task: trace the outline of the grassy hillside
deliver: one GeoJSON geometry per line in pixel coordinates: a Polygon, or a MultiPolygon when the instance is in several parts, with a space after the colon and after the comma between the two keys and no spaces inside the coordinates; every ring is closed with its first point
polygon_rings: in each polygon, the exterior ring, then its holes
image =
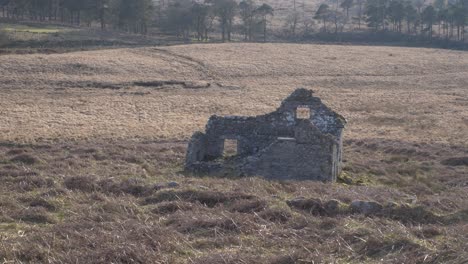
{"type": "Polygon", "coordinates": [[[176,263],[462,263],[467,262],[468,186],[468,57],[467,53],[443,50],[385,47],[276,44],[212,44],[149,48],[103,50],[59,54],[3,55],[0,66],[0,259],[19,262],[176,263]],[[181,172],[187,140],[194,131],[203,129],[209,115],[258,115],[274,110],[285,96],[298,87],[312,88],[326,103],[349,120],[345,134],[344,171],[339,183],[265,181],[260,178],[224,178],[194,177],[181,172]],[[350,205],[353,200],[376,201],[385,208],[379,212],[366,214],[353,211],[350,205]],[[328,209],[333,202],[339,206],[333,210],[328,209]]]}
{"type": "Polygon", "coordinates": [[[69,52],[87,50],[91,50],[128,47],[162,45],[183,43],[184,41],[174,36],[165,34],[153,29],[150,35],[133,34],[129,33],[114,31],[105,31],[95,28],[66,26],[33,22],[3,23],[0,22],[0,55],[9,54],[28,54],[37,53],[48,54],[69,52]]]}
{"type": "Polygon", "coordinates": [[[312,89],[330,105],[349,119],[346,138],[362,139],[375,137],[418,142],[466,143],[466,95],[468,56],[464,52],[424,49],[381,47],[275,44],[219,44],[94,51],[52,55],[14,55],[2,56],[1,72],[2,92],[2,111],[1,122],[9,125],[1,129],[0,138],[4,140],[21,139],[33,140],[37,138],[61,139],[112,138],[133,138],[137,136],[149,139],[187,139],[195,129],[202,129],[208,117],[213,114],[231,114],[252,115],[265,113],[278,107],[281,100],[296,88],[302,86],[312,89]],[[179,85],[160,85],[171,80],[188,82],[188,90],[179,85]],[[202,89],[209,84],[209,89],[202,89]]]}

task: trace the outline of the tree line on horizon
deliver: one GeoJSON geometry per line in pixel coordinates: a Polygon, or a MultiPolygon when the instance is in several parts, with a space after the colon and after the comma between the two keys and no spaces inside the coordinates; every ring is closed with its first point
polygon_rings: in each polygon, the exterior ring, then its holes
{"type": "Polygon", "coordinates": [[[102,29],[111,26],[116,29],[131,31],[137,33],[146,33],[153,13],[153,4],[152,0],[0,0],[1,16],[11,19],[67,23],[71,25],[86,25],[90,26],[94,23],[99,23],[102,29]]]}
{"type": "Polygon", "coordinates": [[[152,0],[0,0],[0,14],[5,18],[20,20],[66,23],[77,26],[84,25],[91,26],[98,23],[102,29],[110,28],[135,33],[148,34],[148,27],[158,27],[163,30],[173,32],[180,36],[187,38],[195,32],[197,40],[208,40],[210,32],[214,31],[217,25],[223,41],[230,41],[235,25],[234,21],[238,15],[243,21],[243,33],[246,40],[253,40],[254,35],[261,34],[266,41],[267,27],[267,17],[273,15],[273,8],[267,4],[257,5],[251,0],[244,0],[239,3],[234,0],[207,0],[203,1],[183,0],[160,0],[156,2],[152,0]]]}
{"type": "MultiPolygon", "coordinates": [[[[0,0],[0,15],[11,19],[66,23],[79,26],[84,25],[91,26],[97,24],[103,29],[108,28],[143,34],[148,34],[148,28],[157,28],[174,33],[181,37],[188,38],[193,37],[199,40],[208,40],[211,32],[219,32],[222,41],[231,41],[233,33],[240,34],[246,42],[261,39],[267,41],[268,24],[275,11],[269,4],[258,4],[252,0],[124,0],[0,0]]],[[[345,31],[391,31],[405,34],[426,36],[431,38],[435,36],[463,41],[466,26],[468,22],[468,0],[436,0],[429,4],[422,0],[327,0],[318,7],[314,14],[306,14],[296,7],[296,0],[294,6],[285,22],[289,37],[296,37],[299,20],[303,20],[304,33],[313,28],[318,28],[318,32],[339,34],[345,31]]]]}
{"type": "Polygon", "coordinates": [[[436,32],[439,37],[449,39],[464,40],[464,36],[465,28],[468,22],[468,0],[457,0],[453,1],[443,0],[436,0],[430,4],[425,4],[424,0],[342,0],[342,2],[335,2],[334,6],[326,3],[321,4],[315,14],[314,18],[323,22],[322,31],[329,31],[326,24],[332,24],[335,33],[343,29],[349,20],[354,21],[358,28],[361,29],[362,22],[366,22],[366,26],[373,31],[391,31],[400,33],[424,35],[432,38],[436,32]],[[350,10],[355,11],[355,16],[350,17],[350,10]]]}

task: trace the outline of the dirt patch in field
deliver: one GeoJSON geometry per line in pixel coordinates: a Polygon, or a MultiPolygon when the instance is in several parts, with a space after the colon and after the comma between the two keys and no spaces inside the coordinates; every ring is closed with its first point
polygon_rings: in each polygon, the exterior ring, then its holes
{"type": "Polygon", "coordinates": [[[189,89],[197,89],[208,88],[212,85],[211,84],[207,82],[192,82],[182,81],[171,80],[167,81],[141,81],[133,82],[134,85],[144,87],[155,88],[174,87],[181,86],[182,88],[189,89]]]}

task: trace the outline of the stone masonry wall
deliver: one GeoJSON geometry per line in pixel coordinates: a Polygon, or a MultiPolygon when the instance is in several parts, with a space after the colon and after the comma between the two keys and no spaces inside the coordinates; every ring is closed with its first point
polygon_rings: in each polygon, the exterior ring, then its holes
{"type": "Polygon", "coordinates": [[[207,123],[205,133],[199,132],[195,133],[189,143],[186,160],[186,169],[190,171],[207,173],[214,172],[218,173],[228,166],[230,171],[240,175],[257,175],[272,179],[292,179],[330,181],[334,181],[341,170],[342,148],[342,131],[346,122],[345,119],[324,105],[319,98],[313,96],[312,91],[304,89],[298,89],[285,99],[277,110],[271,113],[255,117],[246,117],[230,116],[226,117],[212,116],[207,123]],[[237,139],[237,156],[228,160],[222,159],[225,139],[237,139]],[[298,108],[305,108],[310,110],[310,116],[304,119],[298,118],[297,113],[298,108]]]}

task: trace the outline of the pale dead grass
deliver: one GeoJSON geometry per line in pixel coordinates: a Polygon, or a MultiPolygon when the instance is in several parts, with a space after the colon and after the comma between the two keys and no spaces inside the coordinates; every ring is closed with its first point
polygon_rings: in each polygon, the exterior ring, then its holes
{"type": "Polygon", "coordinates": [[[465,263],[468,258],[466,254],[468,193],[467,166],[446,165],[449,158],[462,159],[467,155],[468,97],[468,56],[462,52],[406,48],[265,44],[223,44],[92,51],[53,55],[0,55],[0,258],[7,262],[44,263],[90,262],[97,263],[307,263],[465,263]],[[269,181],[256,177],[235,179],[229,178],[192,177],[182,172],[186,141],[195,130],[202,129],[211,114],[231,114],[254,115],[274,110],[285,96],[298,86],[312,88],[325,101],[348,119],[344,145],[344,173],[339,181],[348,183],[325,184],[319,182],[269,181]],[[369,216],[344,213],[333,217],[317,215],[288,206],[288,201],[297,197],[339,201],[344,207],[354,200],[398,203],[402,206],[388,214],[369,216]],[[156,87],[136,87],[133,82],[153,82],[158,80],[190,81],[213,84],[208,88],[186,89],[179,85],[156,87]],[[170,188],[168,183],[176,180],[178,186],[170,188]],[[432,223],[427,216],[444,221],[432,223]]]}
{"type": "Polygon", "coordinates": [[[65,263],[74,262],[103,263],[240,263],[304,263],[316,261],[326,263],[422,263],[424,259],[429,263],[464,263],[467,257],[463,249],[466,245],[466,223],[468,215],[468,196],[466,180],[466,167],[447,167],[439,161],[447,157],[464,155],[466,148],[446,145],[420,144],[398,141],[369,139],[345,141],[344,176],[352,178],[352,184],[328,184],[311,181],[268,181],[259,177],[232,178],[192,177],[182,171],[186,142],[173,142],[101,139],[97,138],[89,141],[64,142],[47,142],[27,144],[0,142],[0,259],[14,263],[65,263]],[[297,197],[326,201],[337,199],[341,205],[339,215],[319,215],[306,208],[290,207],[288,201],[297,197]],[[355,199],[379,202],[386,206],[390,202],[399,203],[399,207],[374,216],[352,214],[346,207],[355,199]],[[304,262],[284,262],[290,257],[304,262]]]}
{"type": "Polygon", "coordinates": [[[466,145],[468,141],[468,92],[468,54],[464,52],[417,48],[282,44],[216,44],[94,51],[50,55],[9,55],[0,57],[0,140],[21,141],[87,139],[93,138],[156,139],[187,139],[195,131],[203,128],[208,117],[213,114],[257,115],[274,110],[285,96],[297,87],[312,88],[325,101],[349,120],[345,138],[361,139],[368,138],[383,138],[404,140],[414,142],[434,142],[466,145]],[[207,89],[158,89],[132,86],[133,81],[149,81],[154,80],[181,80],[210,82],[212,86],[207,89]],[[108,85],[123,85],[121,89],[102,89],[108,85]]]}

